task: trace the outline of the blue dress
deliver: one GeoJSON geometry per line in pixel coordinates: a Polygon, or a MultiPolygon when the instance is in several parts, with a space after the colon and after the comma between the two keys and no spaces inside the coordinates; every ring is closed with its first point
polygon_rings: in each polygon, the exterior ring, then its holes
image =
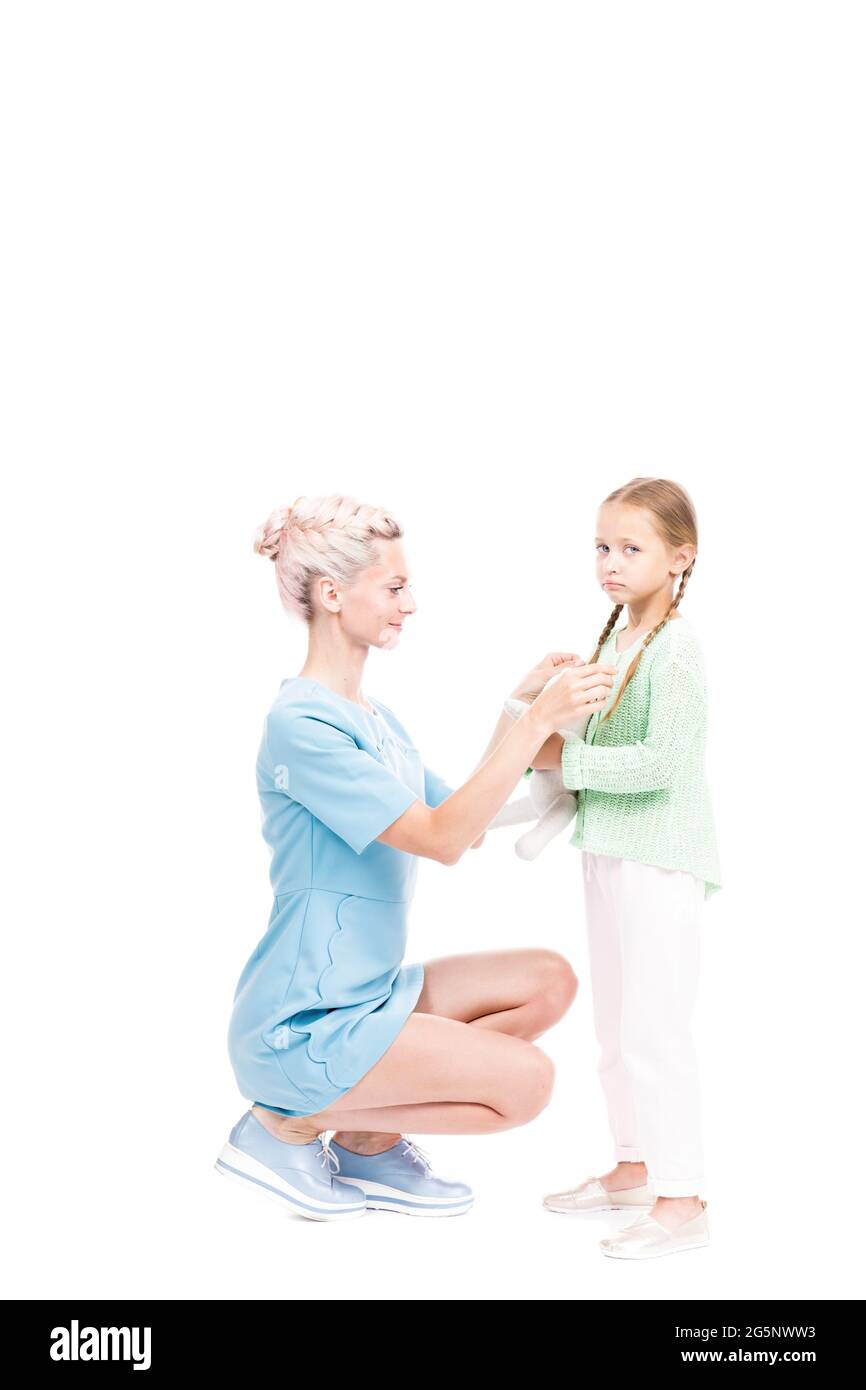
{"type": "Polygon", "coordinates": [[[256,767],[264,837],[271,850],[270,877],[274,898],[267,929],[242,971],[236,987],[228,1035],[229,1056],[241,1093],[255,1103],[293,1117],[317,1113],[349,1091],[386,1052],[412,1011],[423,987],[424,963],[402,964],[407,939],[408,913],[417,875],[417,857],[379,842],[376,838],[419,798],[432,807],[444,801],[454,790],[424,764],[406,731],[388,707],[371,699],[374,714],[308,677],[284,679],[265,721],[256,767]]]}

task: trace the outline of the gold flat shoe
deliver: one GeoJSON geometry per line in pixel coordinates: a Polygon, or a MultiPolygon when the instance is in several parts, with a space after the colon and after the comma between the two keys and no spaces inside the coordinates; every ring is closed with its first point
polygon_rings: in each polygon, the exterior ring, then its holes
{"type": "Polygon", "coordinates": [[[606,1189],[598,1177],[591,1177],[573,1189],[548,1195],[543,1198],[543,1204],[546,1209],[562,1213],[584,1213],[650,1208],[655,1204],[656,1196],[649,1184],[613,1192],[606,1189]]]}
{"type": "Polygon", "coordinates": [[[706,1210],[707,1202],[703,1199],[701,1212],[671,1232],[649,1214],[645,1214],[614,1235],[599,1242],[600,1248],[605,1255],[618,1258],[637,1259],[657,1257],[704,1246],[710,1243],[706,1210]]]}

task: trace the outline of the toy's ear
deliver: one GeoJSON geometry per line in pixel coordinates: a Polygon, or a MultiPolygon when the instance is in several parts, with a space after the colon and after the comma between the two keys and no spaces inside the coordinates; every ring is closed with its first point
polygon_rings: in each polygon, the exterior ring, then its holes
{"type": "Polygon", "coordinates": [[[510,697],[504,702],[505,711],[515,720],[520,718],[531,707],[527,702],[510,697]]]}

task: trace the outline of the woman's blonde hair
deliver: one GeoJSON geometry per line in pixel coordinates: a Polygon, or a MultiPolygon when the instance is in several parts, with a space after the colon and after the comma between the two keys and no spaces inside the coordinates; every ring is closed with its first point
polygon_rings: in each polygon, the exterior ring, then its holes
{"type": "MultiPolygon", "coordinates": [[[[651,514],[652,525],[666,543],[675,548],[687,544],[697,547],[698,533],[696,512],[690,497],[684,488],[672,481],[658,478],[635,478],[603,499],[643,508],[651,514]]],[[[646,634],[628,668],[612,705],[601,717],[600,722],[607,720],[612,716],[621,700],[626,687],[637,669],[644,651],[678,608],[696,561],[696,555],[680,576],[680,584],[667,612],[656,626],[646,634]]],[[[599,639],[590,663],[597,663],[602,646],[613,629],[624,605],[616,604],[599,639]]]]}
{"type": "Polygon", "coordinates": [[[403,535],[402,527],[393,515],[383,508],[366,505],[349,496],[332,495],[318,498],[299,497],[291,506],[276,509],[256,531],[253,542],[254,551],[274,561],[279,595],[285,611],[309,623],[315,614],[310,589],[316,577],[330,576],[341,586],[351,586],[364,569],[379,562],[376,541],[396,539],[403,535]]]}

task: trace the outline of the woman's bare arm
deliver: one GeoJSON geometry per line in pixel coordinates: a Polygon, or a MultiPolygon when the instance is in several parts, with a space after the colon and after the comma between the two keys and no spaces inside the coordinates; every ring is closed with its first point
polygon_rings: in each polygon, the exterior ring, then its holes
{"type": "Polygon", "coordinates": [[[491,754],[499,745],[509,729],[513,727],[515,722],[514,718],[506,713],[503,708],[487,747],[476,765],[476,770],[481,767],[491,754]]]}
{"type": "MultiPolygon", "coordinates": [[[[511,693],[511,698],[530,704],[540,692],[551,676],[564,667],[584,664],[581,658],[574,653],[562,651],[554,651],[549,653],[525,675],[511,693]]],[[[481,767],[500,742],[514,722],[514,718],[503,709],[489,742],[476,767],[481,767]]]]}
{"type": "Polygon", "coordinates": [[[493,751],[466,782],[437,807],[430,808],[420,798],[377,837],[383,844],[449,865],[457,863],[467,848],[482,834],[508,798],[522,775],[555,729],[587,715],[608,697],[613,678],[605,666],[589,665],[566,671],[559,680],[543,691],[517,722],[506,715],[501,716],[492,744],[504,718],[509,726],[493,751]]]}
{"type": "MultiPolygon", "coordinates": [[[[552,769],[561,767],[561,754],[564,741],[561,735],[553,733],[542,745],[528,765],[534,769],[552,769]]],[[[494,749],[498,746],[508,729],[513,726],[514,718],[503,711],[500,717],[487,748],[476,767],[480,767],[494,749]]]]}
{"type": "Polygon", "coordinates": [[[419,799],[377,838],[384,843],[412,854],[433,858],[445,864],[455,864],[465,851],[484,831],[505,802],[545,738],[547,730],[532,708],[516,722],[509,720],[510,727],[489,758],[439,806],[432,808],[419,799]]]}

